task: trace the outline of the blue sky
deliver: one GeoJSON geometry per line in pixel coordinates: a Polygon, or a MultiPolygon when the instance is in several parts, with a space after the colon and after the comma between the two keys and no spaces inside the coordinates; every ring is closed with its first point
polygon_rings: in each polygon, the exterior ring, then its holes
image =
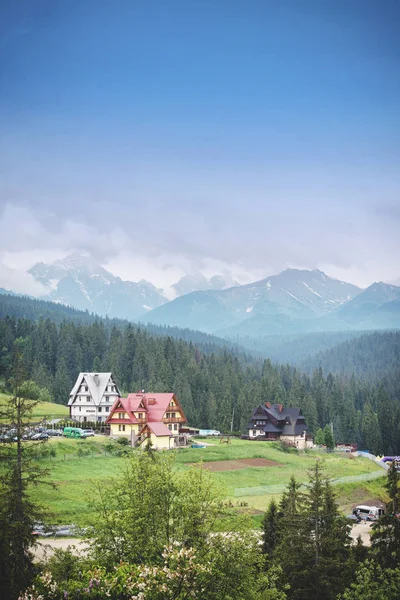
{"type": "Polygon", "coordinates": [[[400,247],[399,148],[400,44],[397,32],[400,4],[391,0],[179,0],[15,1],[3,0],[0,11],[0,224],[5,234],[0,245],[0,279],[17,284],[17,273],[36,260],[51,260],[73,250],[87,250],[124,279],[146,278],[164,287],[185,272],[229,273],[244,282],[290,267],[321,268],[333,275],[365,286],[375,280],[395,280],[400,276],[398,261],[400,247]]]}

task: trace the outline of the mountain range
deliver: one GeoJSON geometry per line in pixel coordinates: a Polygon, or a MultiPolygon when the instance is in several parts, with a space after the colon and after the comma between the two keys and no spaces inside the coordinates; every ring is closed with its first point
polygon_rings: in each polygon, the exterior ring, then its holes
{"type": "Polygon", "coordinates": [[[74,254],[50,264],[38,263],[28,272],[49,291],[43,297],[49,300],[72,306],[81,310],[86,310],[110,317],[135,319],[140,317],[150,310],[167,302],[167,298],[163,296],[162,291],[149,282],[144,280],[137,282],[124,281],[120,278],[113,275],[92,258],[78,254],[74,254]]]}
{"type": "Polygon", "coordinates": [[[208,279],[201,274],[187,275],[171,287],[177,298],[169,301],[165,292],[147,281],[129,282],[113,275],[92,258],[78,254],[74,254],[50,264],[38,263],[29,272],[47,291],[43,298],[106,316],[129,319],[147,323],[193,329],[232,338],[256,337],[280,334],[300,334],[308,332],[400,328],[400,287],[382,282],[375,283],[364,290],[354,285],[330,277],[320,270],[306,270],[288,269],[281,273],[247,285],[229,285],[237,282],[217,276],[208,279]]]}

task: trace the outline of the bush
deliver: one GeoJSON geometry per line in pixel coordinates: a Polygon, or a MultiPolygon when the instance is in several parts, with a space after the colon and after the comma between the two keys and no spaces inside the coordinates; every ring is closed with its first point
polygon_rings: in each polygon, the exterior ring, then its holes
{"type": "Polygon", "coordinates": [[[121,437],[117,439],[117,443],[121,446],[129,446],[130,444],[129,440],[125,437],[121,437]]]}

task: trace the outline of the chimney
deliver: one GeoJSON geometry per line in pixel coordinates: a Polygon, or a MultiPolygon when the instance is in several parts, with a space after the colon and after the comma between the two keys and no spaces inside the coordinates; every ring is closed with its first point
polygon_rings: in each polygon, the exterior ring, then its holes
{"type": "Polygon", "coordinates": [[[100,380],[99,381],[99,376],[96,372],[96,374],[94,374],[94,380],[96,385],[99,386],[100,380]]]}
{"type": "Polygon", "coordinates": [[[271,407],[271,406],[270,402],[266,402],[265,405],[269,410],[271,407]]]}

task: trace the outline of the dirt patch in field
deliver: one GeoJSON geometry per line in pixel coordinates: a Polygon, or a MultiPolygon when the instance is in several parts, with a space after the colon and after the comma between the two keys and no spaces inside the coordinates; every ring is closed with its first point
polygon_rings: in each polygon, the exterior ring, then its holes
{"type": "Polygon", "coordinates": [[[260,458],[248,459],[228,460],[224,461],[214,461],[199,463],[192,463],[193,466],[201,466],[212,472],[217,472],[244,469],[251,467],[272,467],[283,466],[282,464],[271,460],[260,458]]]}

